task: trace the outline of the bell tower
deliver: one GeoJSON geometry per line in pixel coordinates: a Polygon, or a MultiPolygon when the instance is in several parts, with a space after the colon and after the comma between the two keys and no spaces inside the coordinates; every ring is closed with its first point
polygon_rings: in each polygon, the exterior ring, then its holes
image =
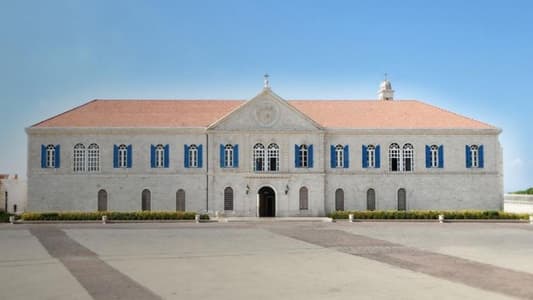
{"type": "Polygon", "coordinates": [[[387,78],[387,74],[385,72],[385,77],[383,81],[382,81],[380,85],[380,89],[378,91],[378,99],[381,100],[390,101],[394,99],[394,90],[393,90],[390,82],[387,78]]]}

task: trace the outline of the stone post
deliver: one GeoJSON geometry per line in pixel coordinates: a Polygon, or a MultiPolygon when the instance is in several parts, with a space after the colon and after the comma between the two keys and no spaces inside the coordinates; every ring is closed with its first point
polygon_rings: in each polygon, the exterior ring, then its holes
{"type": "Polygon", "coordinates": [[[443,214],[439,214],[438,217],[439,224],[440,223],[444,223],[444,215],[443,214]]]}

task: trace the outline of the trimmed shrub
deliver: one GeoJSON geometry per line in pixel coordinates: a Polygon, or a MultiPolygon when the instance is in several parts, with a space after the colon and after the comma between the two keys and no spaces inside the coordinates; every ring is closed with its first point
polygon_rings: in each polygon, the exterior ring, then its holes
{"type": "Polygon", "coordinates": [[[328,217],[335,219],[348,219],[348,214],[353,214],[355,219],[438,219],[438,215],[443,214],[446,219],[498,219],[505,220],[503,219],[516,220],[527,220],[530,216],[527,214],[521,214],[509,213],[501,211],[338,211],[328,214],[328,217]]]}
{"type": "Polygon", "coordinates": [[[0,212],[0,222],[9,222],[9,218],[10,214],[4,212],[0,212]]]}
{"type": "MultiPolygon", "coordinates": [[[[119,212],[110,211],[106,212],[45,212],[41,213],[35,212],[26,212],[22,214],[21,218],[26,221],[46,221],[50,220],[57,221],[74,221],[97,220],[101,220],[102,216],[106,215],[108,220],[194,220],[196,214],[195,212],[167,211],[147,211],[125,212],[119,212]]],[[[200,215],[200,219],[205,220],[209,220],[209,216],[205,214],[200,215]]]]}

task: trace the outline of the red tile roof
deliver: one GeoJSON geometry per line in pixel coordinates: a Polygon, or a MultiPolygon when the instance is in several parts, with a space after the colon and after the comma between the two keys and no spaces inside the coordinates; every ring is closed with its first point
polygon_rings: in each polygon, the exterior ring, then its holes
{"type": "MultiPolygon", "coordinates": [[[[237,108],[246,101],[240,100],[94,100],[34,125],[32,127],[206,127],[237,108]]],[[[395,100],[391,101],[369,100],[294,100],[287,102],[326,128],[354,128],[387,129],[405,128],[412,129],[451,128],[492,129],[496,127],[414,100],[395,100]]]]}

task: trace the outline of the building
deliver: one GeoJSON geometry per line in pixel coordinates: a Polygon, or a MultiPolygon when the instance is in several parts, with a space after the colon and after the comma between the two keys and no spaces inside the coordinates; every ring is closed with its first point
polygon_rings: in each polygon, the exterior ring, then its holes
{"type": "Polygon", "coordinates": [[[390,82],[386,80],[381,84],[377,100],[284,100],[273,92],[265,77],[265,85],[260,93],[248,101],[222,100],[94,100],[27,128],[28,140],[28,194],[30,211],[83,211],[186,210],[244,216],[321,216],[336,210],[371,210],[482,209],[501,210],[503,206],[502,150],[498,139],[501,129],[415,100],[395,100],[390,82]]]}
{"type": "Polygon", "coordinates": [[[19,214],[23,212],[26,208],[27,204],[27,181],[20,179],[18,175],[0,174],[0,211],[19,214]]]}

